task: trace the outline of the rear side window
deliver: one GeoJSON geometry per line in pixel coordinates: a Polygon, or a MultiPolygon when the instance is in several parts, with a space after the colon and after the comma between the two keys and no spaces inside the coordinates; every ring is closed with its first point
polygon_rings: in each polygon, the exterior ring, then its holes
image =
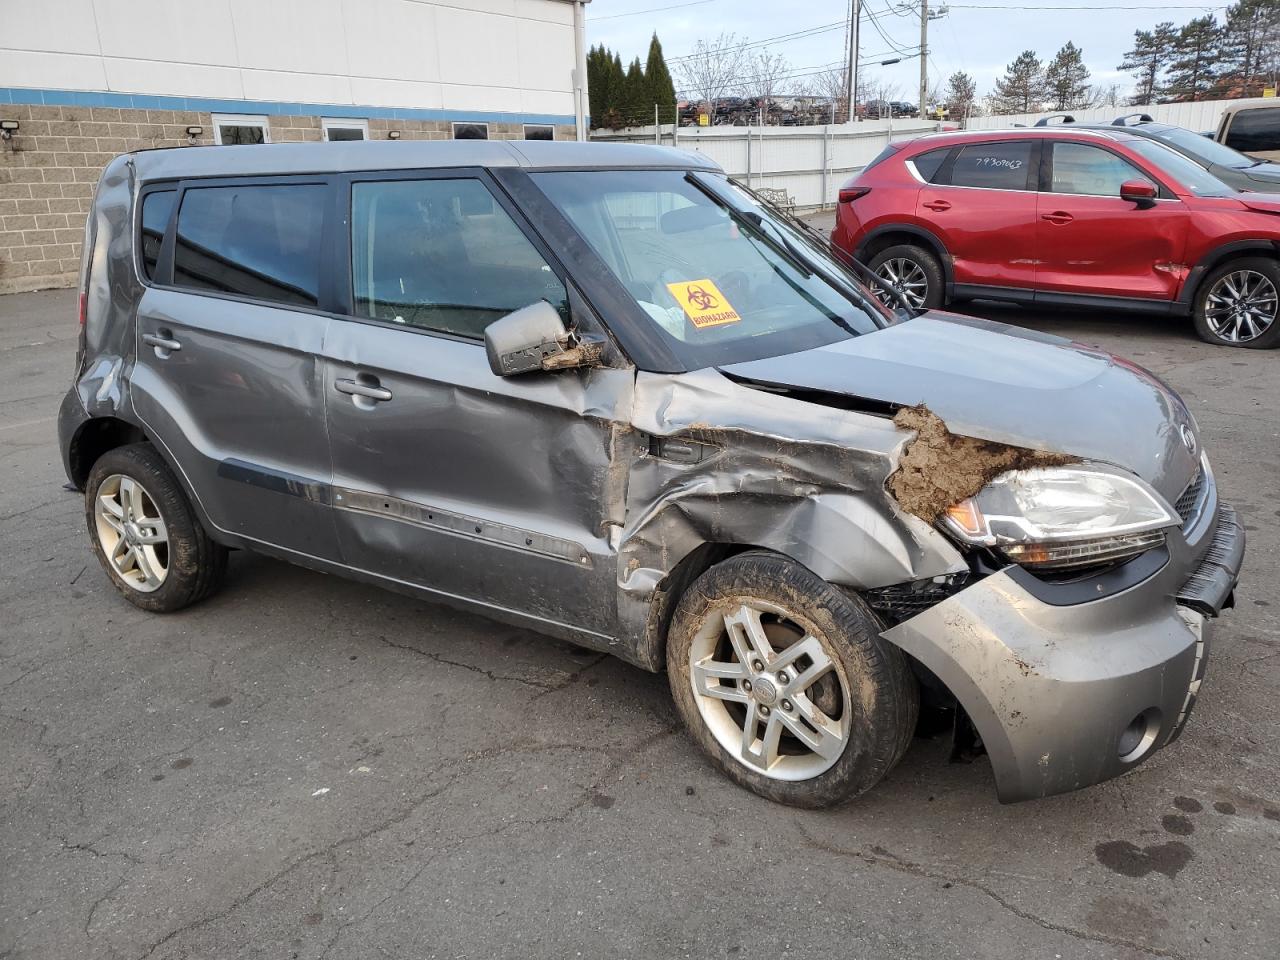
{"type": "Polygon", "coordinates": [[[1030,170],[1033,144],[1029,141],[1006,142],[971,144],[961,148],[954,162],[950,180],[951,185],[1006,190],[1028,190],[1028,175],[1030,170]]]}
{"type": "Polygon", "coordinates": [[[862,172],[865,172],[875,167],[891,156],[899,152],[901,148],[901,144],[896,144],[890,143],[872,160],[864,167],[862,172]]]}
{"type": "Polygon", "coordinates": [[[153,280],[157,261],[165,232],[170,220],[177,194],[175,189],[149,192],[142,199],[140,254],[144,275],[147,280],[153,280]]]}
{"type": "Polygon", "coordinates": [[[1280,149],[1280,108],[1261,108],[1240,111],[1235,114],[1230,123],[1225,143],[1234,149],[1246,152],[1272,150],[1280,149]]]}
{"type": "Polygon", "coordinates": [[[192,188],[185,191],[178,217],[174,263],[174,285],[234,294],[281,303],[317,306],[319,295],[321,229],[326,187],[318,184],[292,184],[284,185],[244,185],[192,188]]]}
{"type": "Polygon", "coordinates": [[[541,300],[547,300],[567,318],[567,295],[564,285],[483,183],[474,179],[433,179],[358,183],[352,185],[352,275],[355,314],[430,331],[480,339],[488,324],[508,313],[541,300]]]}
{"type": "Polygon", "coordinates": [[[937,182],[937,177],[941,167],[951,150],[950,146],[923,153],[913,158],[909,162],[924,181],[932,183],[937,182]]]}

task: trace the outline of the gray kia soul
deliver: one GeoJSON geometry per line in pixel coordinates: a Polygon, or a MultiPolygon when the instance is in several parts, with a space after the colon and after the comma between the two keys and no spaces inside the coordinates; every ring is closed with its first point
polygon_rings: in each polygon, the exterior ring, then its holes
{"type": "Polygon", "coordinates": [[[231,549],[247,549],[473,610],[667,673],[676,706],[701,749],[738,783],[779,802],[820,807],[860,793],[885,776],[909,746],[921,701],[954,710],[956,737],[988,753],[1003,802],[1081,788],[1129,770],[1182,732],[1205,672],[1211,621],[1231,602],[1245,547],[1237,515],[1221,502],[1191,414],[1168,386],[1129,362],[1049,336],[936,312],[908,319],[890,313],[796,220],[759,202],[703,157],[651,146],[463,141],[250,146],[146,151],[116,158],[102,174],[84,242],[81,348],[58,424],[67,474],[84,493],[90,544],[119,592],[144,610],[177,611],[216,590],[231,549]]]}

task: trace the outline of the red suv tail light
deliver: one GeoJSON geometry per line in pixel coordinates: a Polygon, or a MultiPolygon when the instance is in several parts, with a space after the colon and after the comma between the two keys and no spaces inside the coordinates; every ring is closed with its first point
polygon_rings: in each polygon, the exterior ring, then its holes
{"type": "Polygon", "coordinates": [[[856,186],[843,188],[839,192],[838,197],[839,203],[850,203],[869,193],[872,188],[863,186],[856,186]]]}

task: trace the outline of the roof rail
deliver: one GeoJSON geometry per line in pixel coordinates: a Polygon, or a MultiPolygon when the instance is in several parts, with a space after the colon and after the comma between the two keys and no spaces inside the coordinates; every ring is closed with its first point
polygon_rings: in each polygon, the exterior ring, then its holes
{"type": "Polygon", "coordinates": [[[1051,120],[1060,119],[1063,124],[1075,122],[1075,118],[1071,115],[1067,114],[1054,114],[1040,119],[1035,122],[1034,126],[1039,127],[1049,126],[1051,120]]]}
{"type": "Polygon", "coordinates": [[[1138,122],[1154,122],[1154,118],[1148,114],[1144,113],[1134,113],[1119,117],[1113,121],[1111,125],[1118,126],[1129,126],[1128,121],[1136,117],[1138,122]]]}

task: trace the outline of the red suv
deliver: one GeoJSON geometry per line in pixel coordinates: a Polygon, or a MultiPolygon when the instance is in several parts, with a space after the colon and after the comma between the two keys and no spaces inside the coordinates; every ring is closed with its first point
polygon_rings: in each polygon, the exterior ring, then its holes
{"type": "Polygon", "coordinates": [[[1192,315],[1198,334],[1209,343],[1265,349],[1280,344],[1280,196],[1237,193],[1189,159],[1154,141],[1117,131],[1018,129],[935,135],[892,144],[841,190],[833,241],[872,268],[914,306],[925,308],[976,297],[1027,303],[1133,308],[1179,316],[1192,315]]]}

